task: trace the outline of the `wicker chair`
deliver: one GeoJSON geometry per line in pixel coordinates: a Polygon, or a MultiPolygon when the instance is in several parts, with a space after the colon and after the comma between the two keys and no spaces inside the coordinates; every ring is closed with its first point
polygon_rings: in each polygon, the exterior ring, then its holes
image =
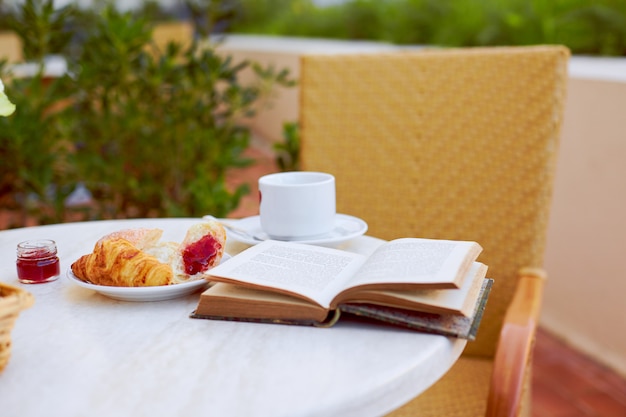
{"type": "Polygon", "coordinates": [[[547,225],[565,95],[569,50],[559,46],[521,47],[449,49],[430,49],[383,54],[308,56],[302,58],[300,89],[301,161],[303,169],[330,172],[336,176],[338,212],[363,217],[369,224],[369,234],[387,239],[407,236],[475,240],[485,248],[479,260],[489,265],[489,276],[496,279],[477,340],[468,344],[460,360],[440,381],[409,403],[394,412],[393,416],[514,416],[529,412],[529,379],[532,351],[544,279],[542,267],[547,225]]]}

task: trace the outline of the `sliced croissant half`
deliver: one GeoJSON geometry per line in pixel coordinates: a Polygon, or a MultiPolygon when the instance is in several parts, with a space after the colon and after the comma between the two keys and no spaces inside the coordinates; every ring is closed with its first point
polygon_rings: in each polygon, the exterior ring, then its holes
{"type": "Polygon", "coordinates": [[[187,232],[182,243],[160,242],[163,231],[159,229],[128,229],[106,235],[97,242],[92,253],[82,256],[70,266],[76,277],[84,281],[99,285],[133,287],[166,285],[204,278],[206,272],[221,261],[226,241],[226,234],[221,224],[214,220],[193,225],[187,232]]]}

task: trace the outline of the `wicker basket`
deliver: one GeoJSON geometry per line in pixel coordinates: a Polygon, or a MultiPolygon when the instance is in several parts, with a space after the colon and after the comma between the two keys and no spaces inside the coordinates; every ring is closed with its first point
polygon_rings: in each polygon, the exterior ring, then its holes
{"type": "Polygon", "coordinates": [[[8,362],[11,351],[11,331],[18,316],[21,311],[31,306],[34,301],[34,297],[29,293],[23,290],[0,282],[0,373],[8,362]]]}

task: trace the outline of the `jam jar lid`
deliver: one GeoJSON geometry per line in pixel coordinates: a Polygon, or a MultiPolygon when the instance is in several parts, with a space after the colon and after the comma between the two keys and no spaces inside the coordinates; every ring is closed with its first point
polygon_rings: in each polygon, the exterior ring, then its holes
{"type": "Polygon", "coordinates": [[[34,240],[29,240],[18,243],[17,248],[17,256],[20,258],[26,258],[30,259],[37,258],[43,258],[52,256],[56,256],[57,252],[56,241],[49,239],[32,239],[34,240]]]}

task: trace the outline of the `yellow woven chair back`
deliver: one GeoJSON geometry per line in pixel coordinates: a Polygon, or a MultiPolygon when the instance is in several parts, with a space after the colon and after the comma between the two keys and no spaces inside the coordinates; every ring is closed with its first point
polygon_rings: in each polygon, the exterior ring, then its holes
{"type": "Polygon", "coordinates": [[[489,357],[493,355],[505,310],[511,300],[519,267],[542,267],[548,216],[566,85],[568,49],[556,46],[425,50],[381,54],[306,56],[302,57],[300,86],[301,160],[303,169],[330,172],[336,176],[338,212],[360,217],[368,222],[370,235],[386,239],[410,236],[478,241],[485,249],[479,259],[489,266],[489,276],[496,280],[476,342],[467,345],[466,353],[489,357]]]}

